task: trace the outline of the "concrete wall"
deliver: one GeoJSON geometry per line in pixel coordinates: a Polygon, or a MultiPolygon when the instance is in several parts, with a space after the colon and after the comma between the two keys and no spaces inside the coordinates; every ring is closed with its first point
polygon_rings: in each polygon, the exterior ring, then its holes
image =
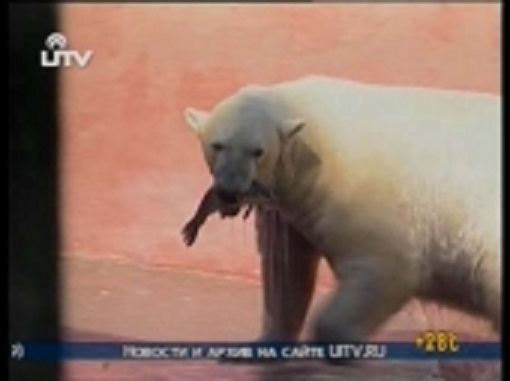
{"type": "Polygon", "coordinates": [[[192,212],[210,181],[196,140],[183,124],[182,111],[187,105],[206,109],[242,85],[255,82],[268,84],[311,74],[322,74],[379,83],[461,89],[500,94],[500,6],[496,4],[474,5],[461,4],[381,5],[368,4],[252,6],[128,5],[69,4],[62,7],[63,29],[72,49],[94,51],[93,59],[86,69],[72,68],[63,70],[62,218],[64,231],[64,255],[124,259],[151,266],[175,266],[257,277],[258,267],[251,221],[220,222],[216,218],[204,227],[198,241],[192,249],[185,249],[178,232],[192,212]]]}

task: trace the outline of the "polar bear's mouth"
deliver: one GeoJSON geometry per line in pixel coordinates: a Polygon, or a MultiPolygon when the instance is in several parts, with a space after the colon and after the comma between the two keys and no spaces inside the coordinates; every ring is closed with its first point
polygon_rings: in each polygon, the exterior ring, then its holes
{"type": "Polygon", "coordinates": [[[218,191],[218,197],[223,205],[228,206],[241,205],[244,203],[255,203],[258,201],[273,201],[274,197],[271,191],[259,182],[254,180],[247,191],[242,193],[238,192],[232,192],[218,191]]]}
{"type": "Polygon", "coordinates": [[[217,192],[217,193],[220,200],[222,204],[227,205],[235,205],[240,203],[241,198],[241,194],[239,193],[220,191],[217,192]]]}
{"type": "Polygon", "coordinates": [[[250,189],[248,193],[250,193],[254,196],[257,197],[261,197],[265,199],[269,199],[273,198],[272,192],[266,187],[259,182],[255,180],[254,180],[251,185],[250,189]]]}

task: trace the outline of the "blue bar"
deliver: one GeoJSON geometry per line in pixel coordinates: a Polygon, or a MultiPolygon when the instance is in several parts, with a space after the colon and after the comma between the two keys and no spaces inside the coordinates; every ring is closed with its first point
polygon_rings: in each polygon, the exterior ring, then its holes
{"type": "Polygon", "coordinates": [[[162,360],[166,361],[183,360],[233,360],[260,361],[283,360],[288,361],[340,359],[360,360],[487,360],[492,361],[501,359],[501,344],[497,342],[473,342],[459,343],[453,352],[441,351],[428,352],[411,342],[377,342],[358,344],[310,343],[255,343],[251,342],[221,343],[159,342],[62,342],[56,343],[34,342],[12,344],[12,358],[17,360],[38,361],[97,360],[162,360]]]}

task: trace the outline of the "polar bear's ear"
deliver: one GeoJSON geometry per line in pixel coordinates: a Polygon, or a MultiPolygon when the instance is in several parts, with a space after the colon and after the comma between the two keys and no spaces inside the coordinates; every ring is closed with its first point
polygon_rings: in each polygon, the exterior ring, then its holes
{"type": "Polygon", "coordinates": [[[288,140],[292,138],[296,135],[304,128],[306,123],[303,120],[299,119],[292,119],[284,122],[282,128],[282,135],[283,139],[287,141],[288,140]]]}
{"type": "Polygon", "coordinates": [[[184,114],[185,120],[188,126],[192,129],[199,134],[203,131],[205,124],[209,117],[209,113],[202,111],[190,107],[185,109],[184,114]]]}

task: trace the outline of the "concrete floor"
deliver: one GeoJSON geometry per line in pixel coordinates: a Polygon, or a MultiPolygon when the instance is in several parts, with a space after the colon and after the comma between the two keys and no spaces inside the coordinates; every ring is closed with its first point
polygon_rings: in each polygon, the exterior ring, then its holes
{"type": "MultiPolygon", "coordinates": [[[[248,278],[225,277],[221,274],[194,271],[145,268],[129,263],[106,260],[72,258],[63,260],[64,288],[63,308],[64,316],[64,335],[68,340],[95,341],[124,341],[135,340],[158,341],[250,341],[258,335],[261,310],[259,285],[248,278]]],[[[334,367],[319,363],[293,363],[276,366],[223,365],[210,361],[158,361],[142,361],[94,362],[77,361],[65,363],[65,381],[141,381],[258,380],[263,381],[304,380],[403,380],[488,381],[497,380],[500,363],[483,362],[365,362],[353,367],[334,367]]],[[[404,311],[393,318],[374,338],[382,340],[412,340],[420,326],[410,316],[420,317],[425,310],[413,302],[404,311]]],[[[455,323],[460,337],[468,341],[482,338],[461,332],[455,323]]],[[[324,288],[317,293],[312,311],[316,307],[324,293],[324,288]]]]}

